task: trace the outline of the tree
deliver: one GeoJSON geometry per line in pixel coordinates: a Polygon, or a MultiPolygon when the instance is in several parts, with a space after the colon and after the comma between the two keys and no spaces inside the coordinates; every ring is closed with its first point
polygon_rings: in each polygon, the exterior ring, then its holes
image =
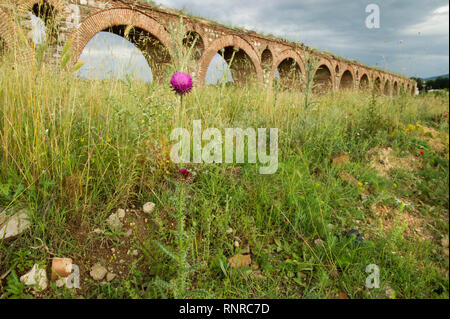
{"type": "Polygon", "coordinates": [[[417,86],[420,92],[421,91],[424,89],[424,82],[421,78],[411,77],[411,79],[417,82],[417,86]]]}

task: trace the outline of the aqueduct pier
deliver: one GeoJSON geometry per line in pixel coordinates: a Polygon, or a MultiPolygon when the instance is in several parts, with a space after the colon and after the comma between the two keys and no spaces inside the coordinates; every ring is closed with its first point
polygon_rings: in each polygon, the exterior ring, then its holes
{"type": "MultiPolygon", "coordinates": [[[[292,87],[302,87],[300,77],[305,74],[305,61],[311,53],[315,55],[318,68],[313,72],[317,91],[340,90],[364,90],[373,88],[387,95],[396,95],[402,92],[416,94],[416,82],[406,77],[334,56],[328,53],[312,52],[307,46],[268,36],[259,35],[255,32],[227,27],[204,19],[182,15],[185,32],[184,44],[188,46],[195,43],[193,67],[191,71],[198,85],[204,84],[207,70],[214,56],[219,52],[228,63],[232,60],[230,67],[234,82],[240,82],[253,77],[260,84],[272,87],[277,69],[282,85],[292,87]]],[[[65,42],[71,41],[73,50],[72,62],[76,63],[88,42],[99,32],[106,31],[125,36],[142,51],[150,66],[155,80],[160,80],[164,78],[166,66],[176,57],[174,44],[169,30],[171,26],[178,26],[180,19],[180,12],[134,0],[0,0],[0,51],[14,46],[20,37],[16,36],[20,31],[29,37],[26,41],[31,42],[31,12],[45,22],[51,40],[53,58],[57,60],[61,55],[65,42]]],[[[33,57],[33,50],[21,52],[23,58],[33,57]]]]}

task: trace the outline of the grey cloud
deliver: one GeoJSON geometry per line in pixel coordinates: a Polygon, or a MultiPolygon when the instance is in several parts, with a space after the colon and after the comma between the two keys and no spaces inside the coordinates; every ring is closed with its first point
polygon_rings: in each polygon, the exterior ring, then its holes
{"type": "MultiPolygon", "coordinates": [[[[428,22],[434,15],[436,9],[449,5],[448,1],[439,0],[423,1],[395,1],[391,0],[377,1],[348,0],[344,1],[328,0],[283,0],[267,2],[254,0],[246,1],[231,0],[226,2],[191,0],[159,0],[160,3],[176,9],[185,8],[187,12],[215,20],[224,24],[247,26],[254,30],[269,33],[295,41],[302,42],[310,46],[352,59],[358,60],[366,64],[383,66],[394,72],[404,73],[409,76],[418,75],[424,77],[448,72],[448,29],[437,34],[415,34],[408,31],[422,26],[425,31],[428,22]],[[367,29],[365,25],[366,14],[365,9],[369,3],[379,4],[381,16],[381,29],[367,29]],[[414,69],[408,65],[415,61],[414,69]],[[437,58],[429,58],[430,54],[437,58]]],[[[445,25],[436,27],[443,29],[445,25]]],[[[446,16],[448,22],[448,10],[446,16]]]]}

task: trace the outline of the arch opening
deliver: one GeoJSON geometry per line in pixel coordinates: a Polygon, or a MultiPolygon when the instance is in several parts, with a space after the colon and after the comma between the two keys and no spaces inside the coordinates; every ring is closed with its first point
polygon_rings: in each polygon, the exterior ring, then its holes
{"type": "Polygon", "coordinates": [[[369,88],[369,79],[367,75],[368,74],[363,74],[363,75],[360,80],[359,86],[360,90],[367,91],[369,88]]]}
{"type": "Polygon", "coordinates": [[[288,89],[302,89],[302,72],[300,66],[294,58],[288,57],[279,64],[277,69],[275,73],[275,77],[279,83],[281,87],[288,89]]]}
{"type": "Polygon", "coordinates": [[[332,76],[331,72],[328,67],[324,64],[320,65],[316,72],[314,76],[314,85],[315,83],[314,93],[324,93],[330,91],[332,88],[332,76]]]}
{"type": "Polygon", "coordinates": [[[123,79],[129,77],[135,80],[140,80],[146,82],[150,82],[154,79],[153,70],[149,64],[148,59],[143,52],[133,43],[125,38],[110,32],[99,32],[88,42],[80,56],[79,60],[84,62],[83,66],[76,72],[81,78],[96,79],[123,79]]]}
{"type": "Polygon", "coordinates": [[[390,85],[390,81],[388,80],[386,80],[384,87],[383,93],[385,94],[383,95],[390,95],[390,89],[391,89],[390,85]]]}
{"type": "Polygon", "coordinates": [[[201,58],[203,54],[205,48],[203,40],[199,33],[198,33],[194,31],[188,31],[185,35],[183,39],[183,45],[188,49],[192,48],[192,56],[195,61],[199,61],[201,58]]]}
{"type": "Polygon", "coordinates": [[[206,75],[205,83],[208,85],[217,85],[222,84],[233,83],[233,78],[228,64],[224,58],[218,53],[213,57],[207,70],[206,75]]]}
{"type": "Polygon", "coordinates": [[[378,77],[375,80],[374,85],[374,89],[377,94],[381,94],[382,90],[381,79],[382,78],[378,77]]]}
{"type": "Polygon", "coordinates": [[[37,44],[47,41],[50,43],[57,41],[58,35],[58,30],[57,11],[54,6],[53,6],[46,1],[41,0],[35,3],[31,8],[30,14],[32,15],[33,33],[33,41],[37,44]]]}
{"type": "MultiPolygon", "coordinates": [[[[256,79],[256,69],[252,61],[245,51],[238,47],[231,46],[227,46],[218,51],[218,53],[222,59],[226,62],[227,68],[231,73],[232,82],[236,84],[244,84],[252,82],[256,79]]],[[[224,72],[229,73],[225,69],[224,72]]],[[[208,69],[210,69],[211,63],[208,69]]]]}
{"type": "Polygon", "coordinates": [[[397,81],[395,81],[393,87],[393,93],[394,95],[398,95],[399,93],[399,87],[397,81]]]}
{"type": "Polygon", "coordinates": [[[271,49],[266,48],[263,52],[261,56],[261,62],[263,70],[267,72],[268,71],[272,68],[273,62],[273,56],[271,51],[269,50],[271,49]]]}
{"type": "Polygon", "coordinates": [[[340,90],[352,90],[354,87],[353,83],[354,83],[353,77],[352,73],[348,70],[347,70],[342,74],[340,84],[340,90]]]}
{"type": "Polygon", "coordinates": [[[168,67],[171,63],[172,59],[169,51],[156,36],[141,28],[127,25],[117,25],[104,29],[102,32],[112,33],[125,39],[135,46],[142,53],[151,69],[153,80],[160,82],[164,81],[167,76],[168,67]]]}

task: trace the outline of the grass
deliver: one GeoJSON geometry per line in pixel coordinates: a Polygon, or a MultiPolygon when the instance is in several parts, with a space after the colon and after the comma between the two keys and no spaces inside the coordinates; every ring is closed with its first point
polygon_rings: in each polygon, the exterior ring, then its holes
{"type": "Polygon", "coordinates": [[[16,238],[0,241],[0,275],[10,272],[0,283],[0,297],[5,298],[47,297],[52,298],[169,298],[176,297],[245,298],[333,298],[345,296],[352,298],[449,298],[448,248],[441,241],[448,237],[448,167],[448,94],[388,97],[354,92],[334,92],[314,97],[314,106],[304,109],[302,93],[286,90],[276,91],[250,86],[198,87],[186,98],[182,117],[178,99],[165,84],[147,84],[131,80],[86,81],[46,64],[36,68],[9,63],[6,57],[0,69],[0,206],[12,210],[25,207],[31,212],[32,228],[16,238]],[[178,172],[179,166],[171,162],[169,156],[172,143],[168,138],[172,129],[181,126],[191,130],[193,120],[201,119],[203,128],[262,127],[279,129],[279,168],[275,175],[260,175],[254,164],[187,165],[194,178],[184,179],[178,172]],[[45,292],[35,293],[17,279],[37,262],[49,265],[52,257],[71,257],[81,270],[81,289],[73,291],[52,285],[45,292]],[[89,276],[90,267],[99,261],[119,276],[110,283],[96,283],[89,276]],[[119,208],[127,209],[125,228],[119,231],[106,227],[106,218],[119,208]],[[365,288],[366,268],[371,263],[380,267],[380,289],[365,288]],[[239,253],[251,254],[252,265],[236,269],[231,267],[227,259],[239,253]],[[331,157],[344,151],[351,159],[342,166],[331,165],[331,157]],[[388,154],[377,170],[372,163],[382,149],[388,154]],[[157,204],[149,216],[140,209],[148,200],[157,204]],[[361,242],[345,235],[356,228],[365,239],[361,242]],[[345,181],[344,173],[358,181],[345,181]],[[136,248],[137,256],[129,253],[136,248]]]}

